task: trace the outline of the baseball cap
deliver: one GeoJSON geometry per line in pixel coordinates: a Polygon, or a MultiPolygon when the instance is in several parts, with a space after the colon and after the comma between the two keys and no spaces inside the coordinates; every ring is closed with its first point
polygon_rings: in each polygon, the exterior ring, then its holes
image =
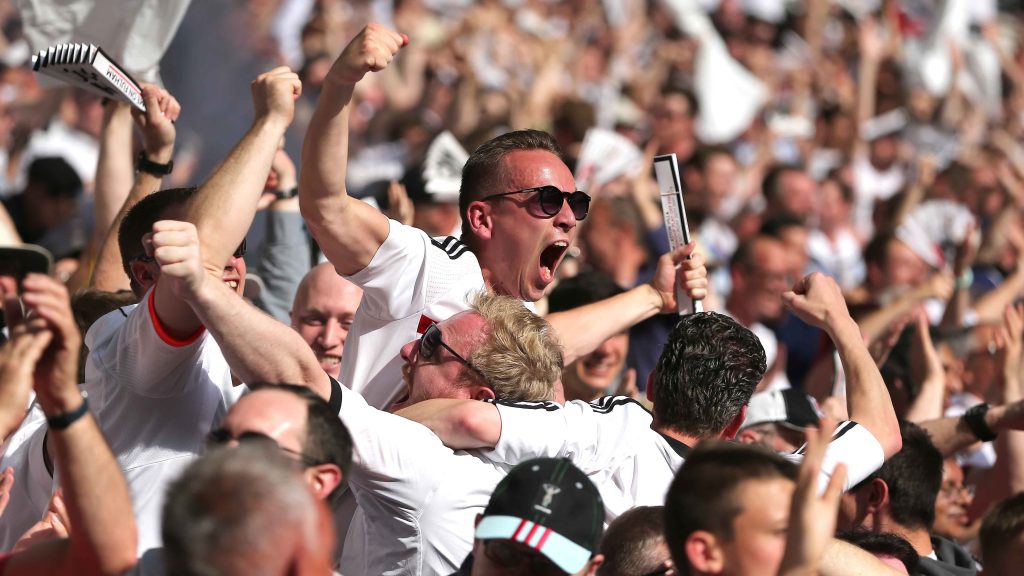
{"type": "Polygon", "coordinates": [[[514,540],[538,551],[567,573],[573,574],[580,571],[598,550],[603,531],[604,510],[599,492],[587,476],[567,459],[540,458],[525,461],[513,468],[496,487],[476,529],[475,538],[483,540],[498,539],[514,540]]]}
{"type": "Polygon", "coordinates": [[[776,423],[791,429],[802,430],[810,426],[816,426],[822,414],[815,399],[800,390],[792,389],[785,389],[756,393],[752,396],[748,406],[747,413],[741,429],[763,423],[776,423]]]}

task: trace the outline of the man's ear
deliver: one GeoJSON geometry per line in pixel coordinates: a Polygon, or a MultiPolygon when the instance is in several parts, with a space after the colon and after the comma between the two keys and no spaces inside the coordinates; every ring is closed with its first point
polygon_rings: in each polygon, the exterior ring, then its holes
{"type": "Polygon", "coordinates": [[[318,498],[325,499],[340,485],[343,479],[343,474],[339,467],[334,464],[321,464],[307,468],[307,473],[309,475],[314,492],[318,498]]]}
{"type": "Polygon", "coordinates": [[[714,535],[706,531],[698,530],[688,536],[684,545],[684,549],[687,560],[694,571],[707,574],[718,574],[724,570],[724,556],[719,543],[714,535]]]}
{"type": "Polygon", "coordinates": [[[482,239],[490,239],[493,233],[493,223],[490,212],[490,208],[485,202],[479,201],[472,201],[467,208],[466,220],[474,237],[482,239]]]}
{"type": "Polygon", "coordinates": [[[757,444],[759,439],[759,435],[753,428],[749,427],[742,430],[736,435],[735,439],[739,442],[745,444],[757,444]]]}
{"type": "Polygon", "coordinates": [[[604,562],[605,558],[602,554],[597,554],[589,560],[583,572],[584,576],[596,576],[597,572],[600,567],[604,562]]]}
{"type": "Polygon", "coordinates": [[[647,381],[646,392],[645,391],[647,400],[653,403],[654,401],[653,395],[654,389],[655,371],[652,370],[648,375],[647,381]]]}
{"type": "Polygon", "coordinates": [[[474,528],[478,526],[483,517],[483,513],[477,513],[475,517],[474,524],[474,528]]]}
{"type": "Polygon", "coordinates": [[[868,487],[867,500],[866,504],[868,512],[877,514],[881,510],[888,507],[890,497],[888,486],[885,481],[879,478],[874,478],[868,487]]]}
{"type": "Polygon", "coordinates": [[[494,391],[490,388],[486,386],[475,386],[474,390],[471,397],[475,400],[492,400],[496,398],[494,391]]]}
{"type": "Polygon", "coordinates": [[[735,437],[743,423],[747,412],[747,406],[744,404],[736,415],[723,431],[721,435],[722,438],[727,440],[732,439],[735,437]]]}
{"type": "Polygon", "coordinates": [[[130,268],[133,279],[146,291],[150,289],[158,277],[152,273],[150,268],[146,263],[136,260],[135,260],[130,263],[130,268]]]}

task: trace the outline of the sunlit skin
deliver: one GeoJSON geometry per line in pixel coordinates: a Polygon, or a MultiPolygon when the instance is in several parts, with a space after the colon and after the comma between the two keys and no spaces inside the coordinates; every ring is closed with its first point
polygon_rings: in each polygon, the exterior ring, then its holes
{"type": "Polygon", "coordinates": [[[296,292],[294,303],[290,315],[292,327],[298,332],[314,352],[321,366],[328,374],[337,379],[340,374],[343,349],[362,296],[362,289],[338,275],[332,265],[325,263],[313,268],[303,280],[296,292]]]}
{"type": "MultiPolygon", "coordinates": [[[[468,211],[475,237],[474,251],[480,260],[485,281],[495,292],[532,302],[540,299],[555,278],[555,272],[577,233],[577,222],[567,202],[563,202],[560,212],[555,217],[541,217],[534,196],[530,194],[518,194],[485,201],[471,201],[468,211]]],[[[567,166],[554,154],[541,150],[519,150],[506,154],[504,173],[505,189],[483,191],[482,195],[532,188],[551,184],[568,193],[576,189],[576,184],[567,166]]]]}
{"type": "Polygon", "coordinates": [[[301,453],[305,439],[307,422],[307,407],[297,395],[278,390],[258,390],[241,397],[227,414],[221,424],[222,428],[231,433],[232,438],[247,432],[255,432],[263,434],[275,440],[278,445],[291,451],[301,453]]]}
{"type": "MultiPolygon", "coordinates": [[[[395,412],[407,406],[429,399],[440,398],[463,399],[493,397],[493,392],[482,384],[466,386],[462,373],[465,367],[450,351],[439,345],[430,360],[419,356],[419,340],[415,340],[402,347],[400,354],[404,362],[402,373],[406,390],[390,408],[395,412]]],[[[486,322],[477,312],[465,311],[437,324],[442,334],[442,340],[464,358],[470,359],[473,351],[483,342],[487,328],[486,322]]]]}
{"type": "Polygon", "coordinates": [[[736,491],[735,496],[742,509],[733,522],[733,538],[720,544],[724,556],[723,575],[750,576],[776,576],[784,555],[791,500],[796,485],[791,481],[782,477],[770,480],[746,481],[736,491]]]}
{"type": "Polygon", "coordinates": [[[792,286],[792,265],[790,255],[782,242],[771,238],[761,237],[756,240],[751,255],[752,265],[741,270],[734,271],[733,276],[735,298],[730,298],[728,309],[744,322],[769,321],[780,318],[782,314],[782,294],[792,286]]]}
{"type": "Polygon", "coordinates": [[[932,531],[933,533],[960,541],[969,536],[969,518],[967,510],[973,499],[964,488],[964,476],[962,468],[952,459],[948,459],[944,461],[942,484],[935,503],[936,516],[932,531]]]}
{"type": "Polygon", "coordinates": [[[629,342],[628,332],[610,337],[592,352],[573,362],[564,369],[562,381],[566,400],[581,399],[589,402],[604,396],[622,372],[625,365],[629,342]]]}

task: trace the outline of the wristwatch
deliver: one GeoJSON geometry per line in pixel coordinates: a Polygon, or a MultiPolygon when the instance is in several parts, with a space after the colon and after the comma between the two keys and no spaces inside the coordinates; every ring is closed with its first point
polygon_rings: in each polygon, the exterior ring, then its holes
{"type": "Polygon", "coordinates": [[[147,158],[145,150],[141,150],[136,160],[136,170],[148,173],[153,175],[162,177],[171,173],[173,168],[173,159],[165,164],[157,163],[147,158]]]}

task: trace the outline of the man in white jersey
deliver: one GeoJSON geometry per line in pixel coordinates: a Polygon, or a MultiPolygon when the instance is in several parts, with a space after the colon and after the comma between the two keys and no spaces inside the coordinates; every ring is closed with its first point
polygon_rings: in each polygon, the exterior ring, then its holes
{"type": "MultiPolygon", "coordinates": [[[[348,479],[361,511],[350,526],[342,563],[342,573],[391,574],[452,574],[472,548],[474,518],[484,509],[496,484],[504,477],[506,469],[466,453],[449,450],[434,433],[419,424],[369,406],[358,393],[344,389],[340,415],[353,435],[355,449],[354,468],[348,479]]],[[[421,339],[407,344],[402,350],[410,402],[433,398],[459,398],[529,400],[550,400],[562,367],[561,354],[548,323],[509,298],[481,292],[471,304],[472,308],[430,327],[421,339]]]]}
{"type": "MultiPolygon", "coordinates": [[[[364,298],[345,346],[342,382],[363,394],[371,405],[382,408],[402,398],[400,348],[431,324],[468,308],[468,295],[485,287],[528,303],[541,299],[577,232],[576,224],[587,215],[589,197],[579,190],[553,139],[546,133],[527,130],[501,135],[474,152],[464,167],[459,207],[463,222],[462,238],[431,239],[423,232],[389,219],[373,208],[347,195],[345,185],[349,110],[355,85],[369,72],[384,69],[407,42],[407,37],[371,23],[350,42],[328,73],[303,146],[299,193],[301,210],[315,239],[338,272],[364,289],[364,298]]],[[[676,312],[675,287],[678,264],[689,296],[702,299],[706,293],[706,272],[703,258],[688,246],[663,257],[653,281],[603,302],[549,316],[570,361],[591,351],[611,336],[658,312],[676,312]]]]}
{"type": "MultiPolygon", "coordinates": [[[[744,420],[745,407],[765,370],[764,352],[754,334],[723,314],[706,313],[684,316],[668,341],[648,388],[648,398],[654,401],[654,415],[627,397],[607,397],[591,404],[575,401],[565,405],[433,400],[406,409],[403,414],[428,424],[449,446],[461,448],[492,448],[480,455],[496,462],[513,464],[533,457],[568,457],[592,478],[601,491],[609,520],[637,505],[658,505],[689,450],[702,439],[733,438],[744,420]]],[[[838,425],[821,471],[824,482],[839,462],[847,464],[847,488],[865,478],[901,447],[898,425],[885,385],[833,280],[818,273],[802,279],[785,298],[788,307],[802,319],[825,330],[836,345],[852,385],[848,390],[849,413],[854,420],[838,425]]],[[[794,460],[802,459],[800,450],[788,457],[794,460]]]]}

